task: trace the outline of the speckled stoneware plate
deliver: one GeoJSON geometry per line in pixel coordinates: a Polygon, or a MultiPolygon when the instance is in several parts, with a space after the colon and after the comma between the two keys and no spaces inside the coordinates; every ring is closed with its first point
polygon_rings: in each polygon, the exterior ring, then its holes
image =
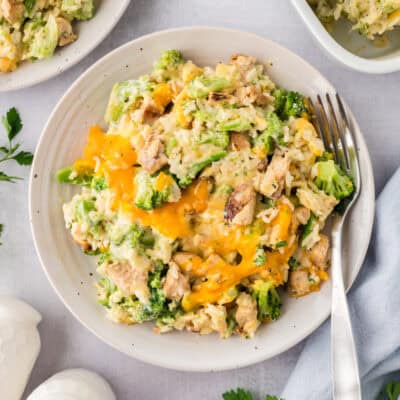
{"type": "Polygon", "coordinates": [[[130,2],[130,0],[95,0],[95,15],[91,20],[79,22],[75,24],[75,30],[78,35],[78,40],[71,44],[62,48],[57,48],[53,56],[47,59],[33,62],[24,62],[14,71],[10,73],[0,73],[0,92],[5,92],[29,87],[54,77],[60,74],[77,63],[94,49],[111,31],[120,19],[130,2]]]}
{"type": "MultiPolygon", "coordinates": [[[[259,362],[283,352],[303,339],[312,332],[328,317],[330,310],[330,282],[324,284],[321,291],[299,299],[288,298],[284,300],[283,315],[278,321],[262,326],[253,340],[246,340],[238,337],[222,340],[216,335],[202,336],[191,333],[176,332],[163,335],[153,333],[151,324],[131,326],[117,325],[106,319],[103,307],[97,304],[94,285],[97,276],[91,276],[95,269],[95,262],[92,257],[85,256],[73,242],[64,226],[61,204],[71,199],[74,189],[70,186],[57,184],[55,174],[58,169],[70,164],[80,156],[86,141],[88,127],[96,123],[104,126],[103,117],[111,88],[115,82],[139,76],[148,72],[163,50],[173,48],[182,50],[185,57],[203,65],[212,65],[221,60],[228,60],[231,53],[238,52],[254,55],[260,60],[272,62],[269,72],[273,80],[282,86],[296,90],[312,96],[318,93],[336,92],[330,83],[316,70],[306,62],[280,45],[253,34],[218,28],[195,27],[170,30],[152,34],[133,41],[117,49],[100,60],[78,79],[59,102],[51,116],[42,134],[35,157],[30,184],[30,217],[36,248],[46,274],[61,299],[78,320],[100,338],[118,350],[138,359],[161,366],[180,370],[207,371],[231,369],[259,362]]],[[[363,137],[353,116],[348,114],[356,132],[363,184],[360,198],[353,210],[347,224],[344,257],[348,287],[354,281],[361,267],[370,238],[374,209],[374,186],[370,158],[363,137]]]]}

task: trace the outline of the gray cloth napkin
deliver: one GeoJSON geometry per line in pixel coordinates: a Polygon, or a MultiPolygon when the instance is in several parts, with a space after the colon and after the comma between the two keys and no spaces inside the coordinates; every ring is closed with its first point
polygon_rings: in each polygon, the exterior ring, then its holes
{"type": "MultiPolygon", "coordinates": [[[[360,368],[364,400],[374,400],[386,380],[400,377],[400,168],[387,184],[378,199],[373,233],[369,250],[361,272],[348,297],[360,368]]],[[[330,321],[326,321],[308,340],[281,396],[286,400],[332,400],[332,391],[330,367],[330,321]]]]}

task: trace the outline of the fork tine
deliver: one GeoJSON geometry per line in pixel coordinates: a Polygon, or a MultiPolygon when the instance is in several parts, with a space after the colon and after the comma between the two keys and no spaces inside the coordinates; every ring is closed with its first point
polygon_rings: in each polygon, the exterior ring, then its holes
{"type": "Polygon", "coordinates": [[[325,130],[325,134],[329,139],[329,141],[332,145],[334,158],[336,163],[340,163],[340,158],[336,139],[335,134],[331,128],[329,122],[328,118],[322,99],[320,95],[317,95],[321,117],[322,118],[325,130]]]}
{"type": "Polygon", "coordinates": [[[342,124],[342,128],[341,130],[343,147],[344,155],[346,159],[347,170],[348,169],[350,169],[350,156],[344,133],[346,127],[353,141],[353,135],[350,128],[349,120],[347,119],[347,115],[341,98],[340,97],[338,93],[336,93],[336,100],[339,108],[339,112],[342,118],[343,123],[344,121],[344,127],[342,124]]]}
{"type": "Polygon", "coordinates": [[[338,156],[342,156],[339,158],[342,159],[342,163],[340,164],[343,169],[349,169],[350,167],[349,157],[348,150],[343,131],[344,129],[343,122],[346,123],[342,120],[341,126],[339,126],[338,121],[334,107],[329,94],[326,94],[326,98],[328,103],[329,110],[331,115],[331,125],[336,137],[336,139],[339,143],[341,152],[338,150],[338,156]]]}
{"type": "Polygon", "coordinates": [[[322,139],[324,147],[326,151],[330,151],[330,145],[328,140],[325,136],[323,127],[317,112],[314,104],[311,98],[308,98],[309,106],[310,106],[311,116],[312,121],[318,132],[320,138],[322,139]]]}

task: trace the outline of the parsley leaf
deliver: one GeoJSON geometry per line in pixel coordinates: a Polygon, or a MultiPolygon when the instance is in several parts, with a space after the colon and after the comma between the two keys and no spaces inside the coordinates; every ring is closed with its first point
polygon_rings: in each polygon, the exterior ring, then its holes
{"type": "Polygon", "coordinates": [[[276,249],[287,246],[287,241],[283,240],[284,241],[281,241],[277,243],[276,243],[275,247],[276,249]]]}
{"type": "MultiPolygon", "coordinates": [[[[236,390],[232,390],[224,393],[223,395],[223,399],[226,400],[254,400],[252,393],[241,388],[237,388],[236,390]]],[[[267,395],[266,394],[265,400],[285,400],[275,396],[267,395]]],[[[391,400],[393,399],[388,399],[391,400]]]]}
{"type": "Polygon", "coordinates": [[[20,152],[14,156],[13,157],[14,160],[20,165],[31,165],[33,160],[33,154],[29,152],[23,151],[20,152]]]}
{"type": "Polygon", "coordinates": [[[0,181],[2,181],[14,183],[18,180],[19,180],[23,179],[18,177],[12,176],[10,176],[1,171],[0,172],[0,181]]]}
{"type": "Polygon", "coordinates": [[[400,381],[394,382],[396,381],[388,381],[390,382],[386,383],[384,387],[378,397],[377,400],[397,400],[400,396],[400,381]]]}
{"type": "MultiPolygon", "coordinates": [[[[6,146],[0,146],[0,163],[13,160],[22,166],[31,165],[33,160],[33,154],[26,151],[21,151],[17,152],[21,144],[19,143],[14,144],[13,140],[19,133],[22,129],[23,125],[19,113],[15,107],[13,107],[7,111],[7,112],[1,119],[7,135],[8,143],[6,146]]],[[[0,170],[0,182],[5,182],[14,183],[22,178],[14,176],[11,176],[0,170]]],[[[29,7],[25,4],[29,3],[29,6],[33,7],[36,1],[28,0],[24,0],[25,7],[29,7]]],[[[0,238],[5,226],[0,223],[0,238]]],[[[0,245],[2,245],[1,241],[0,245]]]]}
{"type": "Polygon", "coordinates": [[[16,108],[14,107],[9,110],[8,111],[5,116],[2,117],[2,122],[6,130],[9,141],[11,141],[21,130],[23,126],[20,116],[16,108]]]}
{"type": "Polygon", "coordinates": [[[239,388],[235,390],[232,390],[223,394],[223,399],[226,400],[253,400],[253,397],[251,393],[241,388],[239,388]]]}
{"type": "Polygon", "coordinates": [[[30,13],[35,5],[36,1],[37,0],[24,0],[24,4],[27,12],[30,13]]]}

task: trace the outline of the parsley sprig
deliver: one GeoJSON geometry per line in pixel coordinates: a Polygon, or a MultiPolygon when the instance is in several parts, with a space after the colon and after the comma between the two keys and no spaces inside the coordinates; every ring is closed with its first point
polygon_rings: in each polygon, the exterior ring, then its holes
{"type": "MultiPolygon", "coordinates": [[[[253,400],[254,398],[251,392],[248,391],[241,388],[237,388],[236,390],[232,390],[224,393],[223,395],[223,399],[226,400],[253,400]]],[[[266,395],[265,400],[284,400],[282,399],[277,398],[279,397],[269,395],[266,395]]]]}
{"type": "Polygon", "coordinates": [[[379,396],[377,400],[398,400],[400,397],[400,381],[388,381],[390,382],[386,383],[379,396]]]}
{"type": "MultiPolygon", "coordinates": [[[[33,158],[33,154],[26,151],[17,151],[20,149],[21,143],[14,143],[14,138],[21,132],[23,125],[20,116],[16,108],[11,108],[2,118],[2,122],[7,134],[8,143],[4,146],[0,146],[0,163],[7,161],[14,160],[20,165],[31,165],[33,158]]],[[[14,176],[11,176],[0,170],[0,181],[4,181],[14,183],[22,178],[14,176]]]]}
{"type": "MultiPolygon", "coordinates": [[[[22,129],[23,125],[19,114],[16,108],[12,107],[2,118],[2,123],[5,129],[7,136],[7,144],[3,146],[0,146],[0,163],[8,161],[14,161],[23,166],[31,165],[33,160],[33,154],[26,151],[20,150],[21,143],[15,143],[15,139],[22,129]]],[[[12,176],[0,170],[0,181],[14,183],[23,178],[12,176]]],[[[0,224],[0,238],[4,228],[4,225],[0,224]]]]}

